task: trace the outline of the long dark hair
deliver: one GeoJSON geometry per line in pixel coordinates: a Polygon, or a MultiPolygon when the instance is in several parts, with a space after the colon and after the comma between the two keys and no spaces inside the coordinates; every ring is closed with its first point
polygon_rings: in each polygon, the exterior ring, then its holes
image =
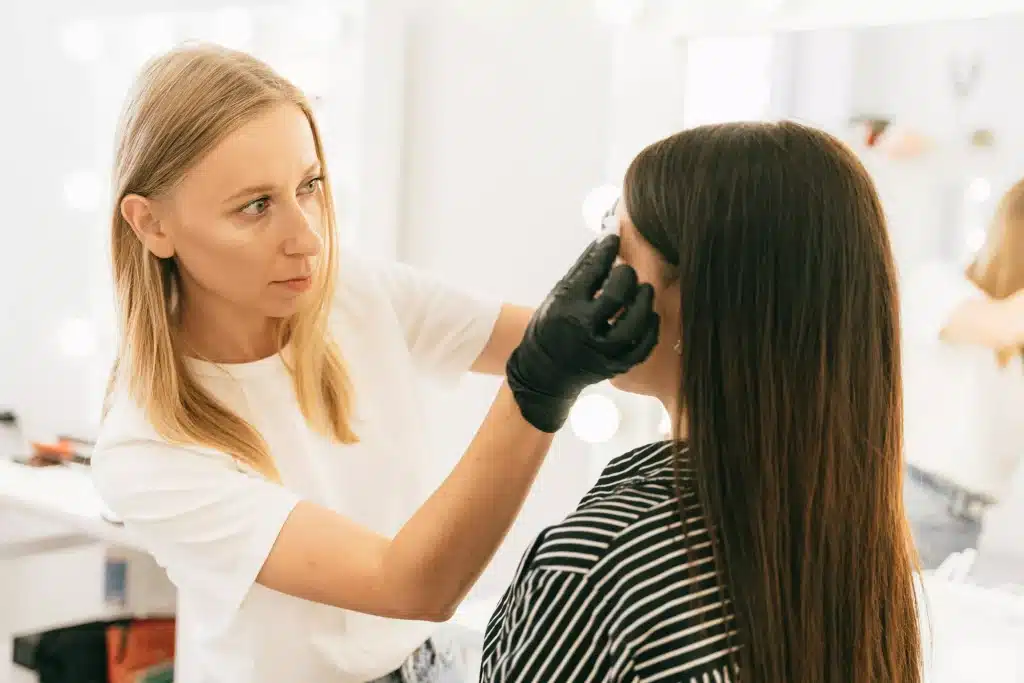
{"type": "Polygon", "coordinates": [[[686,462],[711,525],[716,559],[735,616],[737,678],[747,683],[919,683],[923,674],[914,577],[916,562],[902,504],[902,402],[899,310],[895,268],[882,209],[869,174],[846,147],[824,132],[787,122],[714,125],[688,130],[649,146],[632,162],[625,179],[624,202],[637,231],[668,261],[681,293],[682,377],[679,400],[689,430],[686,462]]]}

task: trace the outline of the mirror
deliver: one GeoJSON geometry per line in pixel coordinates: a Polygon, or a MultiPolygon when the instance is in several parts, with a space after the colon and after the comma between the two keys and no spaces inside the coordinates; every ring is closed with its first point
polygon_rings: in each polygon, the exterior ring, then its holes
{"type": "Polygon", "coordinates": [[[723,34],[651,43],[636,33],[623,36],[615,107],[618,119],[609,157],[609,182],[617,183],[628,161],[644,144],[679,129],[716,121],[790,118],[823,128],[850,144],[875,178],[889,218],[895,251],[901,267],[909,268],[932,257],[965,261],[980,247],[985,227],[1000,194],[1024,172],[1024,161],[1018,151],[1024,144],[1024,123],[1017,114],[1017,85],[1024,74],[1018,47],[1024,39],[1024,16],[875,27],[723,34]],[[635,73],[642,66],[649,70],[641,77],[635,73]]]}
{"type": "MultiPolygon", "coordinates": [[[[982,246],[1002,195],[1024,176],[1024,122],[1019,84],[1024,80],[1024,14],[886,26],[824,27],[813,30],[761,30],[651,39],[651,34],[634,28],[621,30],[614,106],[616,126],[609,148],[607,182],[618,185],[628,162],[646,144],[684,128],[723,121],[792,119],[826,130],[847,143],[872,175],[885,211],[901,281],[901,296],[911,293],[907,281],[922,268],[938,263],[959,278],[982,246]]],[[[1002,414],[1006,425],[1020,424],[1024,409],[1024,378],[1017,357],[999,378],[1014,401],[997,400],[985,375],[996,370],[995,354],[978,346],[976,366],[945,375],[942,363],[905,341],[903,353],[908,463],[935,446],[937,438],[955,439],[965,461],[991,451],[1024,452],[1024,430],[1009,429],[989,435],[989,423],[1002,414]],[[963,393],[950,404],[932,409],[941,394],[963,393]],[[929,439],[919,438],[924,430],[933,433],[929,439]]],[[[1024,564],[1024,550],[1014,523],[1024,509],[1024,474],[1018,466],[1016,482],[986,532],[992,550],[1016,556],[1018,577],[1024,564]]],[[[916,314],[932,302],[905,296],[903,318],[905,337],[924,325],[916,314]]],[[[655,423],[645,404],[646,425],[655,423]]],[[[937,347],[937,331],[927,333],[937,347]]],[[[649,428],[648,438],[660,436],[649,428]]]]}

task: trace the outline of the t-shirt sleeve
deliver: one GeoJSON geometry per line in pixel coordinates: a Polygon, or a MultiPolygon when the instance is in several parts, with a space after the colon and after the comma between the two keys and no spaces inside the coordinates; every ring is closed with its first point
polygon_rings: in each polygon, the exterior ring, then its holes
{"type": "Polygon", "coordinates": [[[299,498],[283,487],[239,470],[226,456],[209,454],[156,441],[143,439],[120,442],[93,455],[92,476],[100,496],[115,515],[124,523],[126,531],[167,570],[169,578],[179,588],[205,604],[216,621],[211,627],[217,630],[227,625],[245,599],[272,548],[283,525],[299,498]]]}
{"type": "Polygon", "coordinates": [[[382,268],[381,278],[404,334],[410,352],[417,364],[430,374],[443,378],[451,378],[468,371],[485,347],[494,329],[501,307],[499,302],[490,301],[448,283],[434,275],[400,263],[390,263],[382,268]]]}
{"type": "Polygon", "coordinates": [[[940,263],[931,263],[912,271],[903,284],[901,295],[902,305],[901,313],[905,339],[915,345],[939,343],[941,333],[949,321],[952,314],[961,303],[973,298],[980,298],[985,295],[961,272],[951,265],[940,263]]]}

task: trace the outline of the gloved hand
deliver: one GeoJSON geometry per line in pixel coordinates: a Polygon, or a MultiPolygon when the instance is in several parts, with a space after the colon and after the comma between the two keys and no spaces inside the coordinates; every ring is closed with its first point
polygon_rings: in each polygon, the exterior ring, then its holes
{"type": "Polygon", "coordinates": [[[539,430],[550,433],[557,432],[565,422],[574,403],[584,388],[627,371],[647,358],[657,343],[660,317],[653,311],[653,288],[648,284],[638,285],[636,273],[629,265],[621,264],[612,269],[620,244],[618,235],[609,234],[592,243],[562,279],[558,282],[532,317],[522,341],[512,354],[506,368],[507,380],[524,418],[539,430]]]}

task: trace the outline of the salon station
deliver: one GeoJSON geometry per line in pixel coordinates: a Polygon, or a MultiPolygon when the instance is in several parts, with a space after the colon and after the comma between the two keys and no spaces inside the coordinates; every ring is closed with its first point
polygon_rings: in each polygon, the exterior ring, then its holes
{"type": "MultiPolygon", "coordinates": [[[[190,633],[174,625],[179,612],[175,587],[159,563],[99,494],[89,473],[119,332],[110,269],[110,176],[114,136],[124,97],[145,61],[188,40],[209,41],[253,54],[300,87],[313,105],[331,174],[341,250],[409,264],[460,283],[482,296],[537,305],[589,241],[622,191],[622,175],[641,148],[676,131],[719,122],[791,119],[829,132],[848,146],[867,169],[881,199],[901,285],[908,478],[919,488],[905,500],[909,519],[956,520],[956,536],[916,537],[924,567],[919,583],[927,683],[1024,683],[1024,357],[1024,345],[974,373],[995,355],[985,351],[942,376],[947,362],[913,340],[928,336],[941,287],[920,284],[917,275],[938,263],[959,274],[985,259],[986,236],[1024,172],[1024,4],[998,0],[912,2],[795,0],[668,2],[652,0],[460,1],[454,0],[238,0],[232,4],[197,0],[51,0],[15,4],[0,44],[7,103],[3,115],[5,245],[0,254],[0,282],[5,288],[0,369],[0,683],[100,683],[62,670],[61,658],[83,668],[100,659],[111,681],[199,682],[190,633]],[[955,448],[965,480],[932,471],[927,463],[934,448],[955,448]],[[981,473],[992,448],[1019,465],[981,473]],[[1009,426],[994,436],[977,427],[993,412],[1009,426]],[[970,482],[998,482],[998,493],[970,482]]],[[[613,457],[671,434],[671,418],[658,402],[599,382],[581,392],[514,524],[460,607],[438,629],[452,644],[470,682],[478,679],[488,621],[537,533],[571,513],[613,457]]],[[[422,381],[436,487],[441,484],[473,437],[501,381],[472,374],[455,382],[422,381]]],[[[1024,288],[1024,227],[1014,243],[1020,287],[1024,288]]]]}

